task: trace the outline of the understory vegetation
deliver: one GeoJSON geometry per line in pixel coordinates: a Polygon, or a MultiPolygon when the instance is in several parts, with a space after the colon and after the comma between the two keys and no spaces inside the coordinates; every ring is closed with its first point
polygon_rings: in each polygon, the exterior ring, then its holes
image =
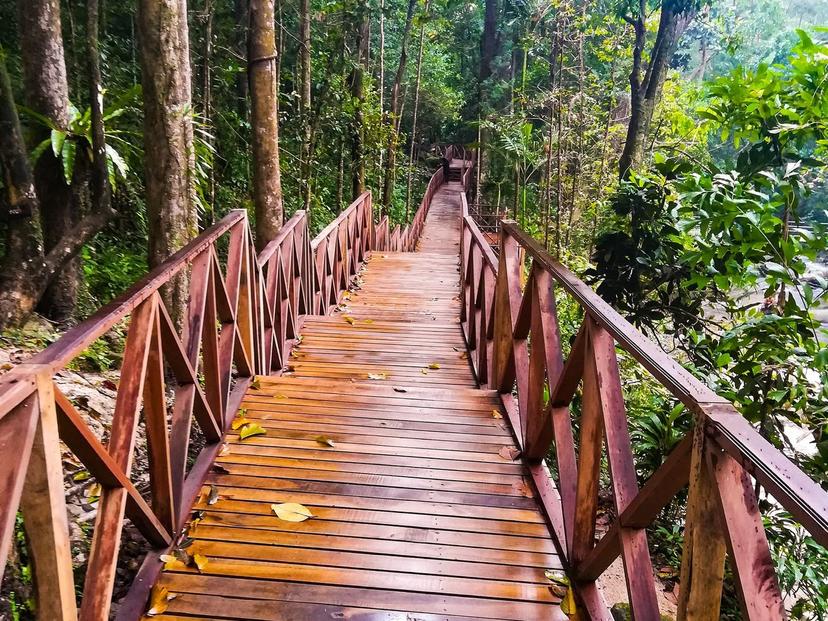
{"type": "MultiPolygon", "coordinates": [[[[235,208],[248,211],[261,245],[297,210],[306,210],[315,235],[366,189],[372,191],[376,213],[402,225],[413,217],[428,179],[449,144],[464,145],[476,157],[469,207],[479,220],[514,219],[636,326],[739,410],[768,440],[828,490],[828,2],[813,0],[196,0],[164,0],[178,11],[176,49],[154,49],[146,34],[152,23],[151,0],[0,0],[0,322],[2,351],[39,349],[110,301],[175,250],[235,208]],[[264,10],[274,53],[252,58],[248,37],[264,10]],[[266,66],[276,101],[263,119],[257,71],[266,66]],[[275,145],[276,166],[265,169],[258,131],[275,145]],[[177,167],[158,161],[159,145],[177,144],[177,167]],[[175,59],[176,71],[148,57],[155,52],[175,59]]],[[[794,619],[828,619],[828,552],[820,546],[761,488],[757,489],[787,608],[794,619]]],[[[692,416],[632,360],[619,356],[640,483],[654,472],[693,425],[692,416]]],[[[667,505],[648,533],[659,577],[671,593],[680,572],[686,491],[667,505]]],[[[22,552],[4,583],[11,618],[30,618],[30,569],[22,552]]],[[[122,334],[83,354],[77,371],[104,372],[118,369],[122,334]]],[[[559,312],[563,333],[573,339],[581,320],[574,305],[561,299],[559,312]]],[[[741,618],[731,575],[722,610],[724,618],[741,618]]]]}

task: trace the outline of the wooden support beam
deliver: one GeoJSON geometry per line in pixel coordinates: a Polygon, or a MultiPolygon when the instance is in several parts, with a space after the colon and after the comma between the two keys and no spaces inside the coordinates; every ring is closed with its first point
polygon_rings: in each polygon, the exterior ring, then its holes
{"type": "Polygon", "coordinates": [[[704,420],[697,420],[693,434],[688,501],[686,514],[677,621],[719,621],[726,546],[719,519],[712,519],[718,515],[718,504],[716,498],[715,479],[711,476],[705,455],[707,441],[704,430],[704,420]]]}
{"type": "Polygon", "coordinates": [[[50,373],[46,372],[37,376],[38,417],[20,507],[23,514],[29,552],[31,556],[38,618],[71,621],[77,619],[72,558],[63,480],[63,470],[55,404],[50,373]]]}

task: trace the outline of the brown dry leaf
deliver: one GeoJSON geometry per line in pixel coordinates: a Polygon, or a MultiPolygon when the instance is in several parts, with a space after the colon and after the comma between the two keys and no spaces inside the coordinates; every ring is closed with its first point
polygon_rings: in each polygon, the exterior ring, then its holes
{"type": "Polygon", "coordinates": [[[342,293],[342,298],[347,300],[351,298],[351,291],[347,290],[342,293]]]}
{"type": "Polygon", "coordinates": [[[381,373],[368,373],[367,375],[368,379],[375,380],[386,380],[387,378],[387,374],[383,372],[379,372],[381,373]]]}
{"type": "Polygon", "coordinates": [[[347,315],[343,315],[343,319],[348,323],[351,325],[354,325],[356,321],[353,317],[347,315]]]}
{"type": "Polygon", "coordinates": [[[435,370],[440,369],[440,364],[436,362],[433,362],[428,365],[429,370],[430,369],[435,370]]]}
{"type": "Polygon", "coordinates": [[[334,441],[329,437],[322,435],[315,438],[316,442],[322,445],[330,447],[336,447],[334,441]]]}
{"type": "Polygon", "coordinates": [[[503,418],[502,415],[498,409],[493,409],[492,412],[492,417],[495,419],[501,419],[503,418]]]}
{"type": "Polygon", "coordinates": [[[283,503],[279,504],[272,504],[271,508],[278,518],[285,521],[294,522],[302,522],[314,516],[308,508],[298,503],[283,503]]]}
{"type": "Polygon", "coordinates": [[[393,389],[396,392],[401,393],[405,393],[408,391],[404,388],[395,386],[393,389]]]}
{"type": "Polygon", "coordinates": [[[240,441],[250,437],[260,435],[266,435],[266,430],[261,427],[258,423],[250,423],[240,428],[240,441]]]}
{"type": "Polygon", "coordinates": [[[219,498],[218,489],[216,486],[211,485],[209,491],[207,502],[208,505],[212,505],[216,504],[219,498]]]}
{"type": "Polygon", "coordinates": [[[224,443],[219,451],[218,455],[219,457],[223,457],[229,455],[231,450],[229,444],[225,443],[224,443]]]}
{"type": "Polygon", "coordinates": [[[468,358],[468,354],[467,352],[463,352],[460,356],[460,359],[463,360],[467,360],[468,358]]]}
{"type": "Polygon", "coordinates": [[[505,446],[499,450],[498,455],[504,459],[511,461],[513,461],[518,458],[521,454],[519,450],[513,447],[505,446]]]}
{"type": "Polygon", "coordinates": [[[87,499],[89,503],[93,503],[97,501],[100,496],[102,492],[102,486],[96,482],[91,485],[85,489],[84,494],[87,499]]]}
{"type": "Polygon", "coordinates": [[[428,370],[426,369],[421,369],[421,373],[424,375],[426,375],[428,374],[428,370]]]}
{"type": "Polygon", "coordinates": [[[168,602],[176,597],[176,595],[170,593],[166,587],[159,587],[157,586],[152,589],[150,600],[150,608],[145,612],[146,616],[153,616],[162,614],[168,609],[168,602]]]}
{"type": "Polygon", "coordinates": [[[237,417],[232,421],[231,426],[232,429],[235,430],[239,428],[252,422],[252,421],[244,417],[237,417]]]}

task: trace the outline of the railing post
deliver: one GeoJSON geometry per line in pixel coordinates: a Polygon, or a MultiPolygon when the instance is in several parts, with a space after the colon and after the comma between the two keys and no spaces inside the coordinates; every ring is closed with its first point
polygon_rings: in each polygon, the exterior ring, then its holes
{"type": "Polygon", "coordinates": [[[726,548],[724,536],[717,516],[718,512],[715,483],[706,462],[705,455],[707,439],[704,432],[704,419],[698,416],[695,424],[691,460],[688,498],[680,579],[681,583],[678,605],[678,621],[715,621],[719,619],[726,548]]]}
{"type": "Polygon", "coordinates": [[[39,373],[36,378],[38,419],[20,504],[27,536],[27,543],[32,559],[36,601],[37,619],[50,620],[72,621],[77,619],[74,582],[61,457],[61,453],[54,396],[50,374],[39,373]]]}

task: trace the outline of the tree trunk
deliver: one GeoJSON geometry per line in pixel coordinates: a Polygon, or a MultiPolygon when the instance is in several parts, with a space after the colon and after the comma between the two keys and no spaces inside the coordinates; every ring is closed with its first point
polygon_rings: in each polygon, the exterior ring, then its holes
{"type": "Polygon", "coordinates": [[[300,176],[303,205],[310,218],[311,200],[311,141],[312,137],[311,124],[311,43],[310,16],[310,0],[299,0],[299,59],[301,79],[300,96],[301,141],[300,164],[300,176]]]}
{"type": "Polygon", "coordinates": [[[630,76],[631,114],[624,148],[619,160],[619,174],[622,179],[642,161],[646,141],[655,108],[661,96],[662,89],[672,57],[682,36],[696,14],[696,9],[689,4],[685,6],[680,0],[665,0],[662,5],[659,26],[645,74],[642,78],[643,53],[646,42],[646,4],[642,1],[636,18],[624,17],[633,26],[635,33],[635,41],[633,49],[633,64],[630,76]]]}
{"type": "MultiPolygon", "coordinates": [[[[208,131],[204,135],[205,140],[214,149],[214,130],[212,122],[213,113],[212,106],[212,59],[213,47],[212,42],[214,7],[212,0],[204,0],[204,23],[202,85],[202,112],[204,124],[208,131]]],[[[213,224],[215,211],[215,193],[216,187],[215,164],[213,161],[209,167],[208,175],[207,202],[209,206],[209,213],[205,214],[206,220],[204,224],[208,226],[213,224]]]]}
{"type": "Polygon", "coordinates": [[[259,250],[276,236],[283,223],[283,202],[279,163],[277,52],[275,34],[275,12],[274,0],[251,0],[249,7],[248,73],[250,78],[251,111],[253,134],[253,157],[254,161],[253,184],[256,224],[256,243],[259,250]]]}
{"type": "MultiPolygon", "coordinates": [[[[69,123],[68,102],[68,87],[61,28],[60,0],[18,0],[18,10],[25,99],[28,107],[51,120],[59,128],[67,128],[69,123]]],[[[37,162],[34,172],[35,187],[40,200],[44,249],[45,253],[55,247],[63,235],[77,220],[71,187],[65,179],[61,162],[48,148],[37,162]]],[[[40,310],[52,320],[63,323],[70,319],[74,310],[78,290],[79,262],[75,260],[68,263],[54,279],[40,303],[40,310]]],[[[40,126],[34,133],[35,144],[49,137],[51,129],[40,126]]],[[[75,158],[75,162],[82,166],[83,158],[75,158]]]]}
{"type": "Polygon", "coordinates": [[[402,104],[401,89],[407,62],[407,46],[412,24],[416,0],[408,0],[406,20],[400,43],[401,50],[400,57],[391,94],[391,100],[389,114],[390,128],[383,188],[382,203],[385,214],[389,213],[393,196],[394,182],[396,171],[396,154],[401,114],[400,109],[402,104]]]}
{"type": "MultiPolygon", "coordinates": [[[[191,81],[186,0],[138,0],[138,33],[141,58],[144,116],[145,175],[149,232],[149,266],[154,268],[196,236],[197,227],[193,196],[194,190],[193,131],[191,111],[191,81]]],[[[172,280],[162,293],[175,322],[182,322],[188,295],[188,280],[184,274],[172,280]]]]}
{"type": "MultiPolygon", "coordinates": [[[[234,0],[235,40],[235,51],[238,58],[246,58],[246,50],[249,18],[248,13],[248,0],[234,0]]],[[[237,110],[240,117],[245,120],[248,118],[248,76],[245,68],[240,67],[235,78],[235,85],[237,101],[237,110]]]]}
{"type": "Polygon", "coordinates": [[[425,32],[425,26],[429,10],[430,0],[426,0],[424,11],[424,18],[421,25],[420,32],[415,85],[414,102],[411,134],[410,139],[409,168],[407,176],[406,204],[405,213],[405,222],[408,222],[410,209],[413,173],[415,163],[414,159],[417,136],[417,126],[420,90],[425,32]]]}
{"type": "Polygon", "coordinates": [[[352,198],[355,199],[365,191],[365,182],[366,158],[364,142],[364,117],[363,108],[365,104],[364,83],[364,74],[366,70],[369,41],[369,15],[365,1],[361,0],[358,6],[356,18],[357,24],[356,57],[351,78],[351,94],[355,104],[355,109],[351,134],[352,138],[351,144],[352,152],[351,156],[352,168],[352,198]]]}

